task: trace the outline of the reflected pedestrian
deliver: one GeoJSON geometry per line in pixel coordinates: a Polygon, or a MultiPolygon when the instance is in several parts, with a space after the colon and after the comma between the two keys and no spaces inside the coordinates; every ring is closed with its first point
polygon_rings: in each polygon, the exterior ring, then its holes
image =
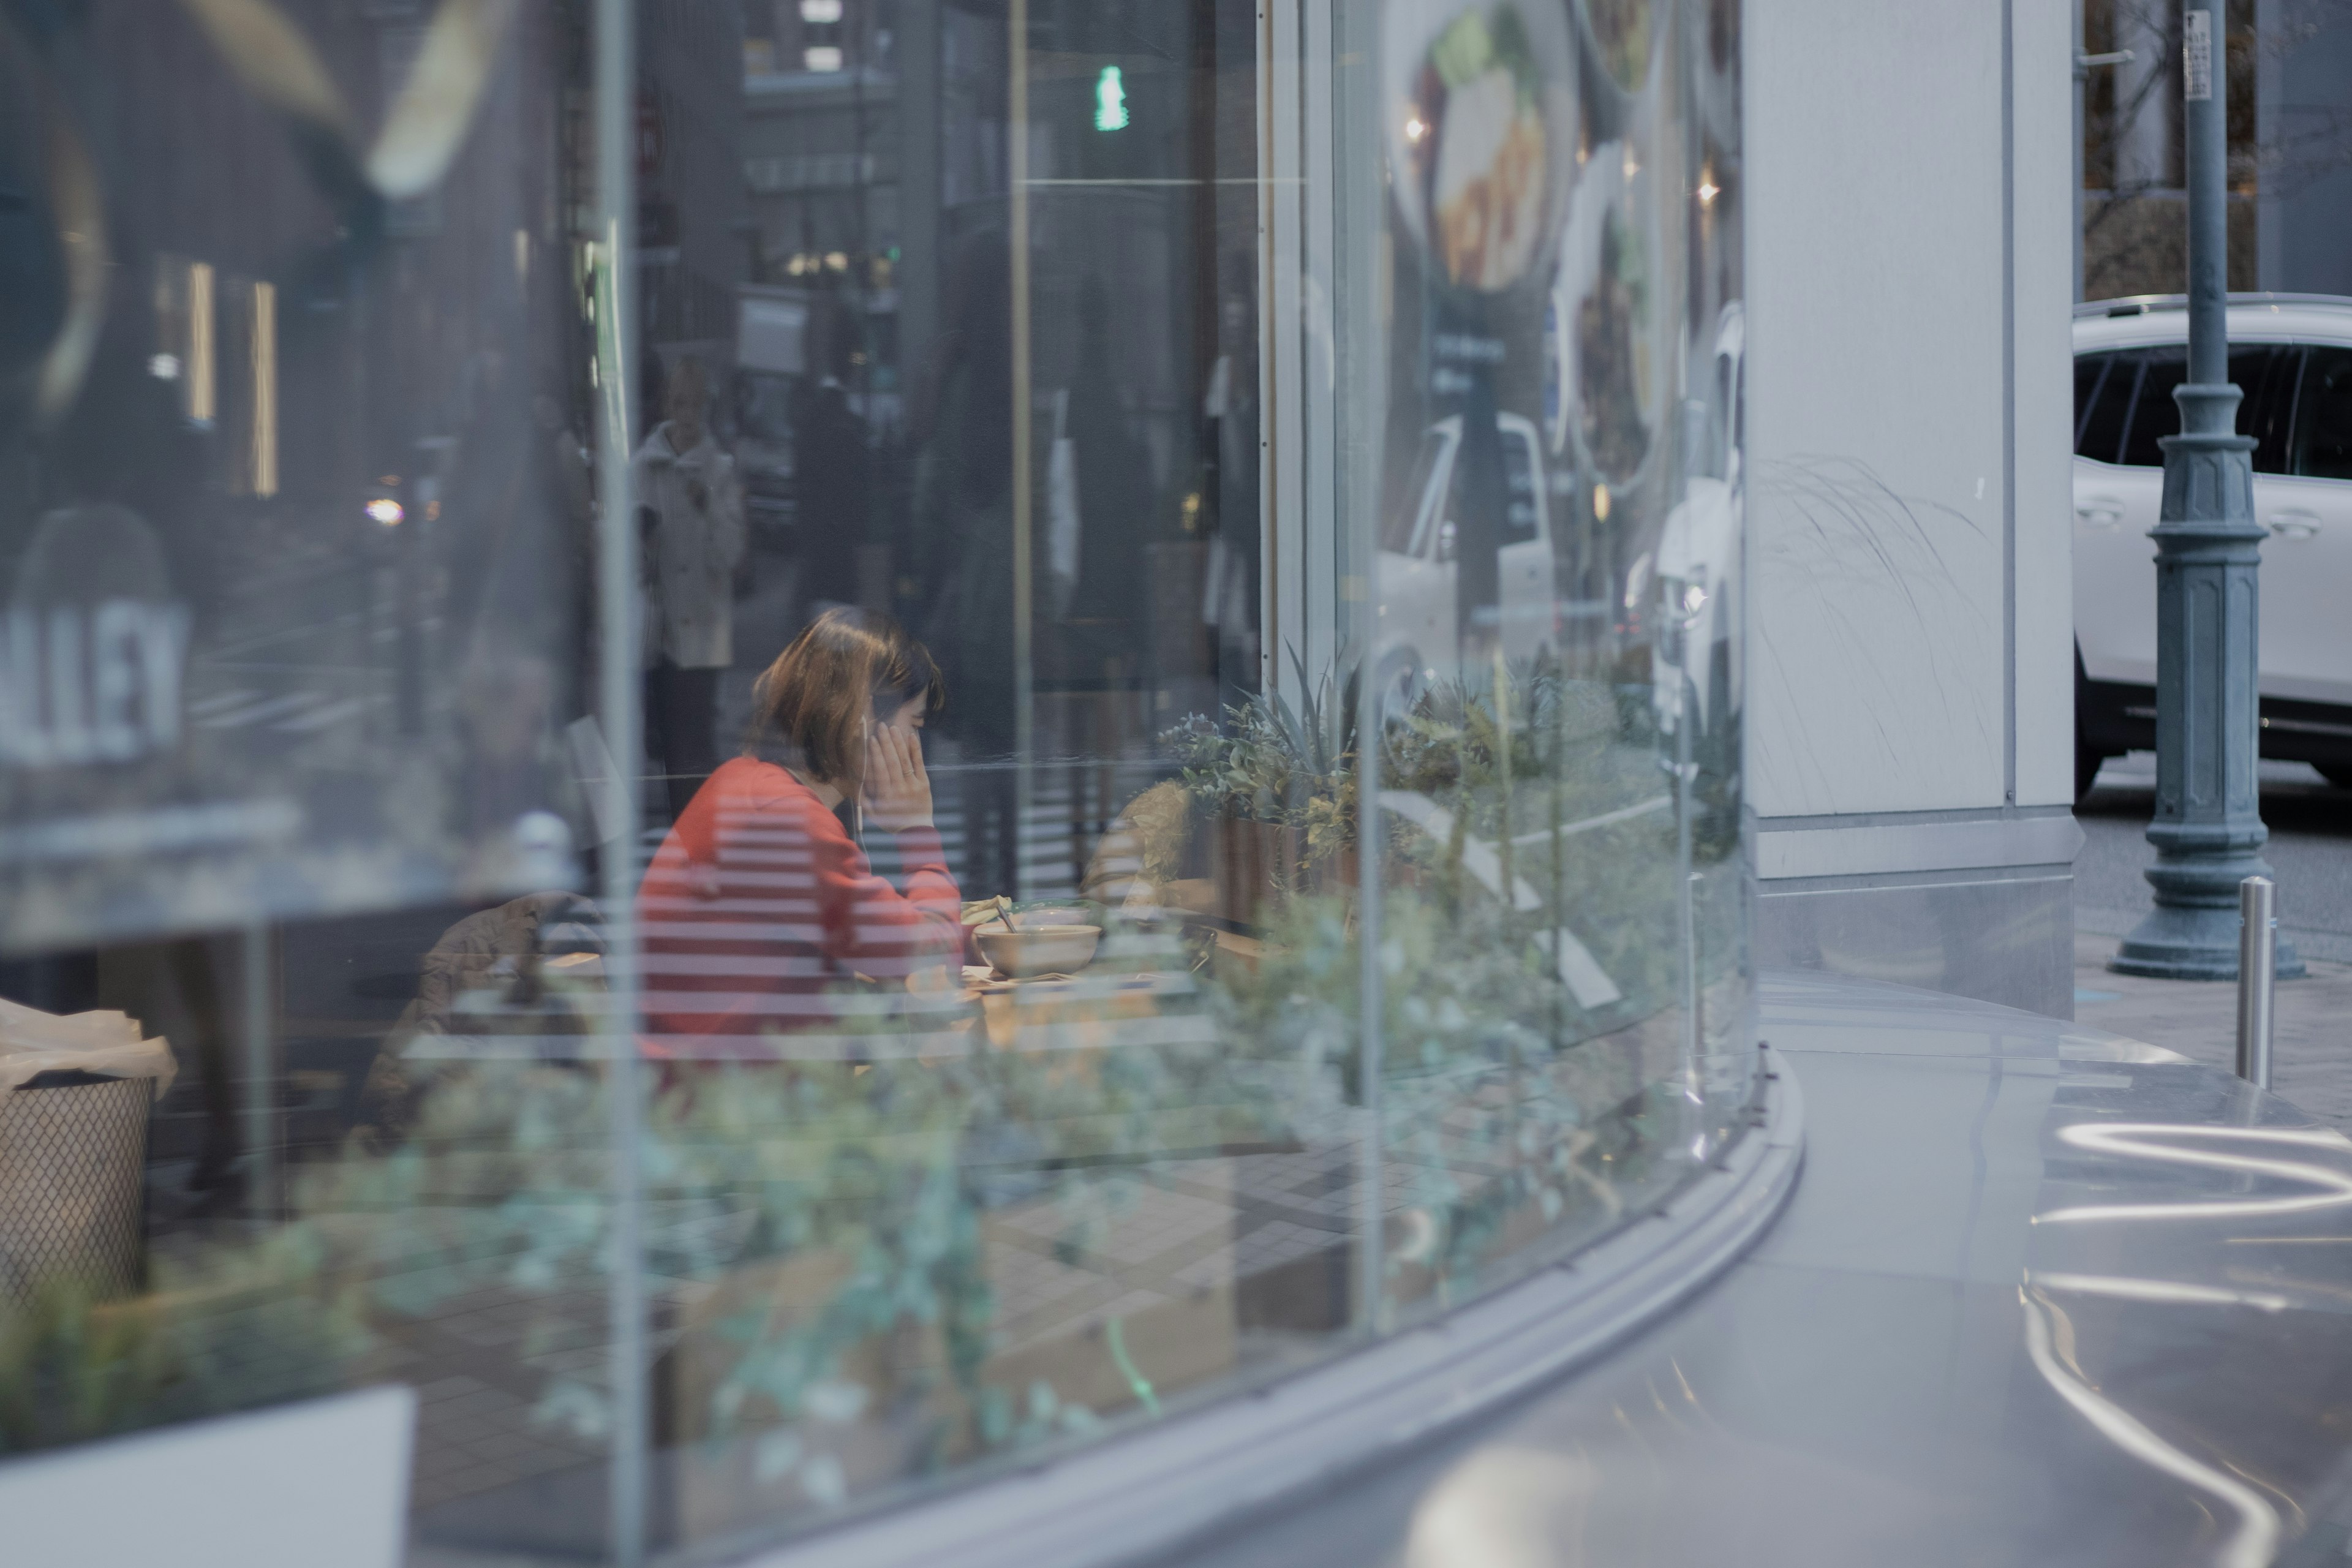
{"type": "Polygon", "coordinates": [[[732,575],[747,547],[741,504],[732,458],[719,448],[707,426],[708,375],[699,361],[681,360],[665,387],[667,419],[649,435],[635,458],[635,483],[646,535],[648,627],[646,647],[647,739],[663,766],[673,816],[678,815],[717,765],[716,713],[719,673],[732,663],[732,575]]]}

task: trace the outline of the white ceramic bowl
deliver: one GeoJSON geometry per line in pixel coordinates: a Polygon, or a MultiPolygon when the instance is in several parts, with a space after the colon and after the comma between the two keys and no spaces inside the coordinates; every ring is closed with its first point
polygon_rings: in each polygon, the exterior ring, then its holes
{"type": "Polygon", "coordinates": [[[1076,973],[1092,961],[1102,930],[1095,925],[1059,924],[1033,926],[1024,923],[1008,931],[1000,920],[977,928],[974,934],[979,950],[996,970],[1017,979],[1042,974],[1076,973]]]}

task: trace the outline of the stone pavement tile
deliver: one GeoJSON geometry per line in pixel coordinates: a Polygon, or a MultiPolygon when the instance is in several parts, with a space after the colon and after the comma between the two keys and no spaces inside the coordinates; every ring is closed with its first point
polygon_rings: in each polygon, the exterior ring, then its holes
{"type": "MultiPolygon", "coordinates": [[[[2111,936],[2078,931],[2075,954],[2076,1020],[2087,1026],[2173,1050],[2203,1064],[2231,1071],[2235,1050],[2236,988],[2233,983],[2166,981],[2118,974],[2105,968],[2119,943],[2111,936]]],[[[2316,1118],[2352,1132],[2352,965],[2310,960],[2308,978],[2278,983],[2274,1001],[2273,1090],[2316,1118]]]]}

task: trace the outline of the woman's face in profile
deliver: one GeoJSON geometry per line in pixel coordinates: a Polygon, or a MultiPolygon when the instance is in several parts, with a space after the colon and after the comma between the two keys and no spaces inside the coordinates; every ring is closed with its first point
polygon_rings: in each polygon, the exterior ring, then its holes
{"type": "Polygon", "coordinates": [[[919,694],[904,701],[893,711],[884,712],[883,719],[885,724],[903,729],[919,730],[924,727],[926,704],[922,695],[919,694]]]}

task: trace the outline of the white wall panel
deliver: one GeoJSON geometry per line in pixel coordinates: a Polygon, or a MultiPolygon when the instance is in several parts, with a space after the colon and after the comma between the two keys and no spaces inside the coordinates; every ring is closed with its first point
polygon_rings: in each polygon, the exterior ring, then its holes
{"type": "Polygon", "coordinates": [[[2070,805],[2073,799],[2072,475],[2073,415],[2071,327],[2072,159],[2063,154],[2073,132],[2069,56],[2072,47],[2071,6],[2012,1],[2015,137],[2015,457],[2016,790],[2019,805],[2070,805]]]}
{"type": "Polygon", "coordinates": [[[0,1558],[13,1568],[101,1568],[167,1563],[182,1568],[392,1568],[403,1561],[416,1398],[406,1386],[390,1385],[258,1412],[219,1417],[14,1460],[0,1470],[0,1558]]]}
{"type": "MultiPolygon", "coordinates": [[[[1749,498],[1757,610],[1750,795],[1761,817],[2002,805],[2008,776],[2004,554],[2006,429],[2001,0],[1888,5],[1882,0],[1811,0],[1748,7],[1747,24],[1750,447],[1749,498]]],[[[2061,137],[2040,151],[2063,172],[2061,137]]],[[[2061,242],[2053,255],[2062,288],[2069,252],[2061,242]]]]}

